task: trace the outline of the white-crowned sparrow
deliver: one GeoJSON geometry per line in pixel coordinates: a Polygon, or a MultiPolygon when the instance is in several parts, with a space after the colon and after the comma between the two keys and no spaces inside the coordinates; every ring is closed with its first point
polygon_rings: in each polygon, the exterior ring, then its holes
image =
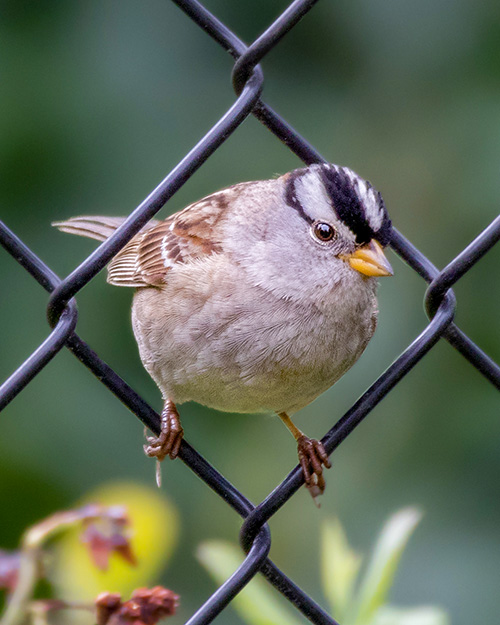
{"type": "MultiPolygon", "coordinates": [[[[176,404],[191,400],[225,411],[247,413],[276,412],[297,440],[299,458],[308,488],[313,496],[324,491],[323,466],[331,466],[321,443],[305,436],[291,421],[289,415],[301,409],[336,382],[358,359],[374,332],[377,318],[376,277],[392,275],[392,270],[381,248],[389,242],[391,225],[381,194],[349,168],[325,164],[298,169],[273,180],[240,183],[206,197],[162,221],[151,221],[109,262],[108,283],[136,288],[132,309],[132,323],[142,362],[163,393],[162,435],[148,438],[147,455],[176,458],[183,435],[176,404]]],[[[53,224],[63,231],[105,241],[125,219],[95,216],[75,218],[53,224]]]]}

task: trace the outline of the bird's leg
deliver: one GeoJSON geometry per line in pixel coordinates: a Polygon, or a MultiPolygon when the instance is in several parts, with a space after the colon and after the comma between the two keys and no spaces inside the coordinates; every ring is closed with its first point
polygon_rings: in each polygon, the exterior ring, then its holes
{"type": "Polygon", "coordinates": [[[168,455],[171,459],[175,459],[178,454],[183,435],[183,430],[181,426],[179,414],[174,403],[169,398],[165,402],[163,410],[161,414],[161,431],[159,437],[151,436],[146,437],[148,445],[144,445],[144,450],[147,456],[156,458],[161,461],[168,455]]]}
{"type": "Polygon", "coordinates": [[[292,434],[297,442],[298,456],[300,465],[302,469],[305,481],[305,485],[314,499],[325,491],[325,480],[323,474],[323,466],[330,468],[331,464],[322,443],[315,439],[311,439],[298,429],[287,414],[283,412],[277,414],[292,434]]]}
{"type": "Polygon", "coordinates": [[[174,460],[177,457],[183,436],[183,430],[181,426],[180,419],[177,409],[173,401],[167,398],[161,415],[161,430],[159,436],[146,436],[147,444],[143,446],[145,454],[150,457],[156,457],[157,461],[157,470],[156,474],[158,486],[161,484],[161,477],[159,463],[167,456],[174,460]]]}

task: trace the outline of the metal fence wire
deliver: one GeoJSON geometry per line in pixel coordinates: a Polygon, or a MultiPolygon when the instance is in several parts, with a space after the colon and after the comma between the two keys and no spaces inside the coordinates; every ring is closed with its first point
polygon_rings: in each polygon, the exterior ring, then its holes
{"type": "MultiPolygon", "coordinates": [[[[48,318],[53,329],[46,339],[0,388],[0,411],[18,394],[65,346],[151,430],[159,434],[160,416],[76,334],[77,314],[74,296],[101,271],[114,255],[144,226],[249,115],[253,115],[306,164],[325,161],[320,154],[285,121],[261,99],[263,76],[259,63],[315,4],[318,0],[295,0],[263,34],[248,47],[197,0],[172,0],[181,10],[230,54],[235,60],[231,78],[237,97],[230,108],[202,139],[135,210],[110,238],[103,243],[79,266],[62,281],[46,264],[0,221],[0,244],[51,294],[48,306],[48,318]]],[[[496,387],[500,390],[500,367],[476,346],[453,322],[456,300],[451,288],[500,238],[500,217],[497,217],[483,232],[441,271],[394,228],[390,246],[428,285],[425,301],[429,324],[321,440],[329,455],[347,436],[440,339],[445,339],[496,387]]],[[[184,440],[179,455],[183,462],[244,519],[240,535],[241,543],[247,555],[241,566],[198,610],[188,621],[189,625],[210,624],[245,585],[260,571],[311,623],[335,625],[336,621],[268,559],[271,537],[267,522],[297,491],[303,483],[302,472],[298,466],[256,507],[184,440]]]]}

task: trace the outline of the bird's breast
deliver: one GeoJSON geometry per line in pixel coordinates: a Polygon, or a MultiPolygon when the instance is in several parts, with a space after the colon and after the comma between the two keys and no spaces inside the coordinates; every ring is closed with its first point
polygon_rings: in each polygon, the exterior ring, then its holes
{"type": "Polygon", "coordinates": [[[133,326],[143,364],[160,388],[164,396],[180,402],[191,400],[225,411],[245,413],[279,411],[294,412],[309,403],[341,377],[359,357],[373,333],[376,304],[373,293],[357,302],[351,297],[339,307],[333,297],[330,307],[319,307],[277,298],[259,287],[253,287],[234,280],[219,280],[216,288],[186,291],[184,280],[182,289],[175,290],[175,282],[163,289],[139,289],[135,296],[133,308],[133,326]]]}

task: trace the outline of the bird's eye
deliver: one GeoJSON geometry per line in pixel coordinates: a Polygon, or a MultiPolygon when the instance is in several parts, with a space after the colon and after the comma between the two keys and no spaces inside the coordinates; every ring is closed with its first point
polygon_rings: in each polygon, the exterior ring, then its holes
{"type": "Polygon", "coordinates": [[[330,224],[322,222],[316,222],[312,227],[312,231],[316,239],[322,242],[328,242],[335,238],[336,233],[335,229],[330,224]]]}

